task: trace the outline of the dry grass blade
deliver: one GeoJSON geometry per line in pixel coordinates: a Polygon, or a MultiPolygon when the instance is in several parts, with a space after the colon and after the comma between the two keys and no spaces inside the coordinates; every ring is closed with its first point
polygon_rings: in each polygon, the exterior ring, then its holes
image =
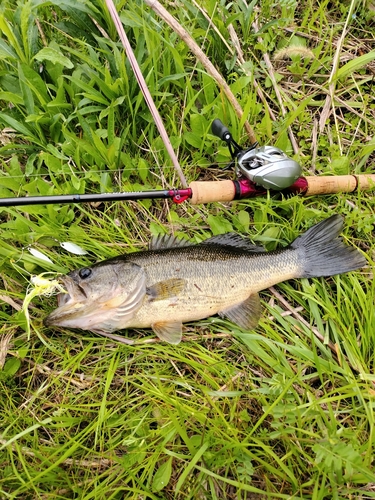
{"type": "MultiPolygon", "coordinates": [[[[296,319],[309,328],[320,341],[322,342],[326,341],[324,337],[317,329],[313,327],[298,313],[296,309],[292,307],[288,301],[273,287],[270,287],[270,290],[275,297],[284,305],[296,319]]],[[[334,345],[330,341],[327,345],[332,352],[336,355],[336,349],[334,345]]]]}
{"type": "MultiPolygon", "coordinates": [[[[191,36],[171,14],[156,0],[145,0],[145,3],[151,7],[180,37],[185,42],[189,48],[195,55],[211,77],[215,80],[217,84],[223,91],[236,112],[237,116],[241,119],[243,118],[243,111],[237,100],[231,90],[229,86],[215,67],[207,56],[191,36]]],[[[244,125],[249,138],[252,144],[256,142],[256,137],[254,132],[248,121],[244,121],[244,125]]]]}
{"type": "Polygon", "coordinates": [[[10,297],[5,295],[0,295],[0,301],[2,301],[8,304],[13,307],[16,311],[20,311],[22,309],[22,305],[21,305],[14,300],[10,297]]]}
{"type": "MultiPolygon", "coordinates": [[[[336,84],[334,79],[337,72],[340,60],[340,56],[342,48],[347,32],[348,25],[352,18],[357,2],[356,0],[352,0],[350,6],[340,39],[338,41],[336,50],[328,83],[329,83],[329,94],[326,98],[321,115],[319,123],[319,130],[322,134],[327,120],[331,112],[331,108],[334,104],[334,95],[336,87],[336,84]]],[[[336,120],[336,116],[334,112],[335,122],[336,120]]],[[[340,148],[341,150],[341,143],[340,148]]]]}
{"type": "MultiPolygon", "coordinates": [[[[338,350],[338,346],[334,344],[330,341],[327,342],[324,336],[320,333],[318,329],[309,324],[289,303],[274,287],[270,287],[270,290],[275,297],[281,302],[299,322],[309,328],[310,330],[318,340],[326,345],[331,351],[334,355],[337,361],[339,362],[343,355],[338,350]]],[[[351,364],[349,360],[346,357],[346,361],[353,371],[358,373],[360,371],[351,364]]]]}
{"type": "MultiPolygon", "coordinates": [[[[265,63],[268,70],[268,75],[272,83],[282,115],[282,116],[286,116],[287,112],[283,103],[283,99],[276,79],[275,74],[271,60],[268,53],[264,52],[263,57],[265,63]]],[[[288,130],[288,134],[295,154],[299,153],[299,148],[292,129],[289,125],[288,130]]],[[[258,21],[257,23],[256,19],[253,24],[254,29],[256,33],[259,31],[258,21]]],[[[259,37],[260,42],[262,37],[259,37]]]]}
{"type": "Polygon", "coordinates": [[[170,141],[159,113],[156,107],[141,70],[132,49],[116,9],[112,0],[106,0],[107,6],[121,40],[125,49],[127,55],[142,92],[153,117],[160,134],[176,171],[179,176],[181,183],[185,189],[188,185],[170,141]]]}
{"type": "Polygon", "coordinates": [[[9,334],[1,335],[0,340],[0,370],[3,369],[8,353],[14,333],[7,333],[9,334]]]}
{"type": "MultiPolygon", "coordinates": [[[[214,234],[239,233],[272,252],[283,247],[316,222],[336,213],[345,218],[344,239],[367,254],[370,267],[374,256],[374,198],[362,190],[316,197],[268,196],[200,206],[145,200],[141,202],[35,206],[2,208],[0,226],[0,315],[1,465],[0,498],[56,500],[71,498],[92,499],[273,499],[367,498],[375,481],[374,465],[374,282],[369,268],[324,279],[298,279],[278,284],[266,306],[266,311],[255,330],[243,329],[221,317],[185,324],[183,341],[177,346],[163,342],[149,330],[117,331],[107,339],[92,332],[45,326],[42,321],[56,306],[56,297],[38,296],[30,310],[32,328],[27,338],[25,310],[20,310],[30,277],[52,268],[22,249],[36,246],[56,264],[56,271],[67,273],[122,254],[144,249],[152,237],[169,234],[199,243],[214,234]],[[70,253],[57,242],[73,242],[89,252],[86,256],[70,253]]],[[[373,72],[361,54],[375,54],[374,15],[359,1],[341,52],[340,64],[347,53],[352,59],[337,70],[334,100],[337,127],[331,115],[323,134],[319,134],[319,115],[329,90],[329,80],[337,43],[350,8],[350,2],[275,2],[196,0],[160,1],[188,32],[232,90],[245,115],[240,121],[231,102],[182,38],[149,7],[160,3],[129,0],[115,3],[121,11],[121,21],[188,179],[203,181],[229,179],[233,174],[221,169],[230,156],[225,145],[210,133],[212,121],[218,117],[229,125],[234,138],[242,141],[244,118],[255,124],[259,144],[274,143],[283,150],[291,149],[287,126],[292,127],[299,149],[304,176],[314,166],[315,179],[344,178],[347,187],[375,187],[371,177],[360,176],[372,169],[374,158],[373,72]],[[305,58],[292,48],[306,47],[315,57],[305,58]],[[288,58],[278,61],[272,56],[286,46],[288,58]],[[279,90],[287,115],[282,114],[275,91],[279,90]],[[261,32],[253,33],[254,18],[258,19],[261,32]],[[270,55],[272,66],[265,66],[264,52],[270,55]]],[[[177,176],[164,151],[162,141],[129,64],[104,3],[81,0],[34,2],[27,0],[1,0],[0,19],[0,197],[147,190],[174,185],[177,176]]]]}
{"type": "MultiPolygon", "coordinates": [[[[66,458],[62,463],[62,465],[73,465],[78,468],[84,468],[105,469],[109,467],[113,467],[116,463],[115,460],[104,458],[92,458],[94,459],[87,458],[82,460],[78,459],[66,458]]],[[[30,448],[23,446],[21,450],[23,454],[31,457],[35,457],[36,455],[30,448]]],[[[15,453],[17,449],[14,443],[8,444],[7,440],[0,438],[0,445],[5,446],[3,447],[10,446],[15,453]]]]}
{"type": "MultiPolygon", "coordinates": [[[[245,69],[245,62],[244,54],[241,47],[240,41],[234,28],[232,24],[229,24],[228,29],[232,42],[236,50],[240,68],[244,71],[244,74],[249,75],[249,71],[245,69]]],[[[261,87],[254,76],[252,80],[252,83],[258,95],[261,100],[263,105],[267,108],[269,114],[272,120],[276,120],[276,116],[264,95],[263,91],[261,87]]]]}

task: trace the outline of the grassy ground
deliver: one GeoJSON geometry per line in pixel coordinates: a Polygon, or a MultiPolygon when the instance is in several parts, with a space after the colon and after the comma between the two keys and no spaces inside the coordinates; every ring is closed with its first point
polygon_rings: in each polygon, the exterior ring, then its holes
{"type": "MultiPolygon", "coordinates": [[[[375,380],[373,255],[374,202],[371,192],[317,197],[265,198],[199,207],[158,202],[39,206],[1,208],[0,373],[0,497],[6,499],[224,499],[375,499],[375,474],[373,469],[375,380]],[[345,216],[344,238],[368,255],[369,268],[338,277],[287,282],[262,293],[263,317],[257,330],[247,333],[216,317],[187,325],[184,341],[177,347],[164,344],[147,331],[124,332],[138,342],[131,346],[121,345],[87,332],[47,329],[41,321],[56,305],[56,297],[37,297],[30,303],[31,330],[29,335],[22,305],[32,274],[67,271],[126,251],[144,248],[152,235],[171,232],[195,239],[234,230],[271,249],[285,245],[311,225],[336,212],[345,216]],[[60,242],[75,242],[90,253],[81,257],[63,249],[60,242]],[[50,257],[52,264],[30,253],[30,249],[50,257]]],[[[2,1],[0,8],[0,197],[162,188],[179,184],[125,57],[103,0],[2,1]]],[[[244,2],[178,0],[164,5],[188,31],[229,84],[261,144],[276,144],[298,159],[307,175],[373,172],[375,142],[374,89],[375,29],[372,2],[310,1],[244,2]]],[[[219,116],[240,143],[249,143],[244,127],[226,97],[181,39],[141,1],[116,2],[120,15],[188,180],[228,178],[222,168],[229,159],[225,146],[209,133],[211,121],[219,116]]]]}

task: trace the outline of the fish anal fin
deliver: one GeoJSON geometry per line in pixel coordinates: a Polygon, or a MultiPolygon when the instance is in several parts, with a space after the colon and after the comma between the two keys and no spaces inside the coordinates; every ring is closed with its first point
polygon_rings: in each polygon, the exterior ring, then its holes
{"type": "Polygon", "coordinates": [[[158,322],[151,325],[151,327],[156,335],[162,340],[175,345],[179,344],[181,342],[182,334],[182,323],[177,321],[176,322],[170,321],[172,322],[158,322]]]}
{"type": "Polygon", "coordinates": [[[170,279],[158,282],[151,286],[147,288],[147,294],[151,300],[161,300],[170,298],[175,297],[181,293],[185,287],[187,282],[185,279],[177,278],[170,279]]]}
{"type": "Polygon", "coordinates": [[[255,328],[258,324],[261,314],[261,307],[259,295],[257,293],[251,295],[244,301],[236,305],[219,312],[220,317],[225,317],[242,328],[244,329],[251,330],[255,328]]]}

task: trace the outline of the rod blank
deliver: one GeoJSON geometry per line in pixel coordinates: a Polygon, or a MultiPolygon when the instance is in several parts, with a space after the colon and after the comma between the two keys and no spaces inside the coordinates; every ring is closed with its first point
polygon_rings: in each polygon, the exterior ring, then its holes
{"type": "Polygon", "coordinates": [[[0,207],[9,207],[35,205],[58,204],[95,202],[116,201],[135,201],[147,199],[169,199],[179,195],[179,191],[187,191],[185,190],[155,190],[153,191],[128,192],[93,194],[52,195],[6,198],[0,199],[0,207]]]}
{"type": "MultiPolygon", "coordinates": [[[[238,180],[208,181],[193,181],[188,188],[181,189],[110,193],[92,194],[53,195],[41,196],[17,197],[0,199],[0,207],[8,207],[36,205],[78,203],[116,201],[135,201],[147,199],[170,199],[177,204],[190,199],[192,204],[202,204],[214,202],[227,202],[237,199],[244,199],[262,195],[267,191],[262,187],[257,185],[246,177],[238,180]]],[[[357,189],[361,191],[375,190],[375,174],[362,174],[358,175],[328,176],[320,176],[300,177],[293,185],[286,189],[274,193],[295,194],[306,196],[353,192],[357,189]]]]}

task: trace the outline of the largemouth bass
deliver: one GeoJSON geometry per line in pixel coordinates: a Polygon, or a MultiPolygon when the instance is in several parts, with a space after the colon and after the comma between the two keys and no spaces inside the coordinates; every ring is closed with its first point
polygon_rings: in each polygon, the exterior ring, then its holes
{"type": "Polygon", "coordinates": [[[202,319],[217,314],[228,319],[245,330],[254,329],[259,321],[261,311],[258,292],[280,282],[295,278],[329,276],[354,270],[365,266],[366,260],[357,249],[345,245],[339,237],[343,224],[342,217],[335,215],[315,225],[284,249],[266,252],[234,233],[215,236],[198,244],[190,244],[170,236],[161,238],[152,243],[149,250],[118,256],[72,272],[63,277],[62,281],[68,293],[58,295],[58,306],[45,320],[45,325],[84,329],[110,337],[113,331],[131,328],[152,328],[159,338],[173,344],[178,344],[181,339],[183,323],[202,319]]]}

